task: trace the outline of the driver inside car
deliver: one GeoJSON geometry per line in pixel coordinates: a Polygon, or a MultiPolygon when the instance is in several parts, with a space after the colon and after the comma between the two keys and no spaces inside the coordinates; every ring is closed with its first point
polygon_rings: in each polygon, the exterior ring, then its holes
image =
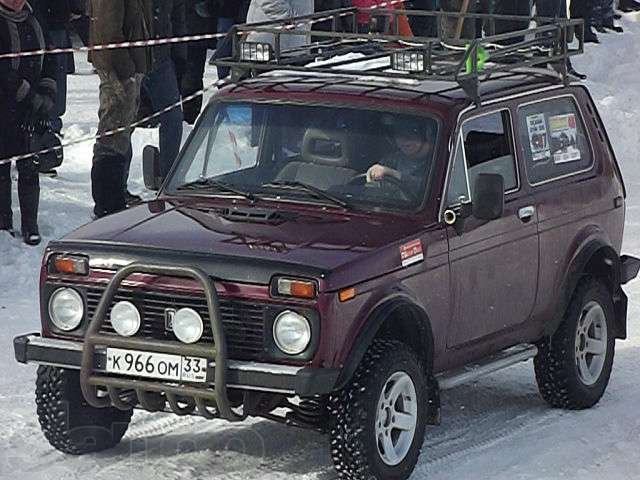
{"type": "Polygon", "coordinates": [[[425,178],[429,163],[431,161],[435,142],[436,128],[435,121],[428,119],[410,119],[388,115],[382,118],[383,125],[389,134],[389,141],[393,151],[379,162],[369,168],[366,175],[368,183],[384,181],[386,179],[391,179],[406,188],[407,192],[413,196],[419,195],[425,184],[425,178]]]}

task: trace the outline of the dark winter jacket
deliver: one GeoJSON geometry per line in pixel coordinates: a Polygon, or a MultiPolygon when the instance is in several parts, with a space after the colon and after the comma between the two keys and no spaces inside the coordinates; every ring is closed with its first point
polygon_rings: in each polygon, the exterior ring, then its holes
{"type": "MultiPolygon", "coordinates": [[[[153,34],[153,9],[152,0],[90,0],[91,32],[91,45],[97,45],[135,41],[149,40],[153,34]]],[[[136,48],[123,48],[91,52],[89,59],[97,69],[109,72],[113,71],[122,80],[133,77],[136,73],[148,74],[152,65],[152,53],[149,47],[138,47],[136,48]]]]}
{"type": "MultiPolygon", "coordinates": [[[[32,110],[32,101],[38,95],[54,98],[56,89],[55,79],[55,66],[51,57],[43,56],[26,57],[0,60],[0,158],[20,152],[24,147],[20,142],[19,127],[26,125],[29,121],[32,110]]],[[[0,54],[39,50],[45,47],[43,32],[28,3],[21,12],[13,12],[0,6],[0,54]]]]}
{"type": "Polygon", "coordinates": [[[219,17],[232,18],[240,23],[244,23],[248,7],[248,2],[241,0],[209,0],[211,5],[211,9],[213,17],[219,17]]]}
{"type": "MultiPolygon", "coordinates": [[[[71,39],[68,32],[68,26],[71,21],[71,16],[74,11],[74,6],[72,0],[37,0],[30,2],[43,31],[47,48],[67,48],[71,47],[71,39]],[[57,43],[52,40],[51,32],[63,32],[66,38],[66,42],[62,44],[57,43]]],[[[61,62],[67,62],[59,64],[66,66],[66,73],[74,73],[75,67],[73,54],[58,54],[56,58],[61,62]]]]}
{"type": "MultiPolygon", "coordinates": [[[[185,16],[185,0],[153,0],[153,30],[152,38],[156,39],[178,37],[187,35],[187,30],[185,16]]],[[[187,43],[177,43],[155,46],[153,49],[153,59],[155,63],[159,63],[170,58],[173,59],[178,70],[184,70],[187,56],[187,43]]]]}
{"type": "Polygon", "coordinates": [[[71,0],[34,0],[32,4],[42,28],[45,32],[48,30],[64,30],[71,19],[72,11],[72,4],[71,0]]]}

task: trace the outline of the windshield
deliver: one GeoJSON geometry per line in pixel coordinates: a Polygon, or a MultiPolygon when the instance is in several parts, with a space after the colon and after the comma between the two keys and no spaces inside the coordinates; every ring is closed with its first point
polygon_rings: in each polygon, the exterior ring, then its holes
{"type": "Polygon", "coordinates": [[[424,199],[432,166],[438,123],[430,117],[345,108],[257,103],[220,103],[208,109],[168,183],[167,190],[170,194],[207,195],[241,195],[253,201],[264,198],[286,201],[314,202],[347,208],[404,210],[417,208],[424,199]]]}

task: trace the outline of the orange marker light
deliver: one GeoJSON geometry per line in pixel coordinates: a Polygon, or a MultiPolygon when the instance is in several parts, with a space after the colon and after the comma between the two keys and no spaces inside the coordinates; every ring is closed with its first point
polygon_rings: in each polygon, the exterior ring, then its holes
{"type": "Polygon", "coordinates": [[[297,298],[310,299],[314,299],[317,295],[315,283],[311,282],[280,278],[278,281],[278,294],[297,298]]]}
{"type": "Polygon", "coordinates": [[[54,267],[56,272],[65,274],[80,275],[88,275],[88,266],[86,258],[63,257],[61,256],[54,259],[54,267]]]}
{"type": "Polygon", "coordinates": [[[341,302],[345,302],[355,298],[356,294],[356,290],[352,287],[353,288],[348,288],[340,291],[338,295],[341,302]]]}

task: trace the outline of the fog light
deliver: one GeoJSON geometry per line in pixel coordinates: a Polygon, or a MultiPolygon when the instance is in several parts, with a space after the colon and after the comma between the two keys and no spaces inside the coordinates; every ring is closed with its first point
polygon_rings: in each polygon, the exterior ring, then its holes
{"type": "Polygon", "coordinates": [[[397,52],[392,54],[391,67],[394,70],[412,73],[420,73],[425,71],[425,54],[421,52],[416,52],[407,51],[403,52],[397,52]]]}
{"type": "Polygon", "coordinates": [[[173,332],[180,341],[187,344],[191,344],[195,343],[201,339],[204,329],[203,321],[200,315],[194,310],[190,308],[182,308],[175,313],[173,320],[173,332]]]}
{"type": "Polygon", "coordinates": [[[54,325],[59,329],[66,332],[74,330],[79,327],[84,316],[84,304],[82,298],[78,292],[70,288],[60,288],[53,293],[49,301],[49,315],[54,325]]]}
{"type": "Polygon", "coordinates": [[[279,349],[283,352],[290,355],[298,355],[304,352],[307,348],[311,340],[311,328],[308,320],[303,316],[295,312],[287,310],[279,314],[274,322],[273,333],[275,342],[279,349]]]}
{"type": "Polygon", "coordinates": [[[243,61],[267,63],[271,61],[273,57],[272,52],[272,46],[268,43],[246,42],[241,44],[241,56],[240,60],[243,61]]]}
{"type": "Polygon", "coordinates": [[[130,337],[134,335],[139,331],[141,324],[141,316],[135,305],[127,301],[122,301],[115,304],[111,311],[110,317],[111,323],[115,331],[121,336],[130,337]]]}

